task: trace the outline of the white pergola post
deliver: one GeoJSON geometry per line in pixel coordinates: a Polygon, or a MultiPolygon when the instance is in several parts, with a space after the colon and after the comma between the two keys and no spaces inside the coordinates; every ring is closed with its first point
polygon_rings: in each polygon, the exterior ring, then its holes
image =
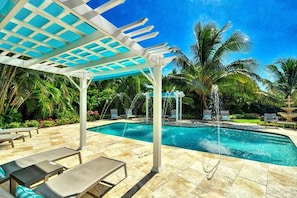
{"type": "Polygon", "coordinates": [[[83,77],[81,78],[80,79],[80,116],[80,149],[82,149],[86,147],[86,131],[87,113],[87,86],[88,88],[87,78],[83,77]]]}
{"type": "Polygon", "coordinates": [[[149,92],[146,92],[146,121],[148,124],[149,114],[149,92]]]}
{"type": "Polygon", "coordinates": [[[177,93],[178,92],[175,92],[176,107],[176,116],[175,114],[176,119],[176,123],[178,123],[179,117],[179,99],[178,101],[179,97],[177,93]]]}
{"type": "Polygon", "coordinates": [[[155,80],[153,94],[153,145],[153,166],[152,171],[157,173],[161,171],[161,154],[162,134],[162,66],[158,65],[154,67],[154,78],[155,80]]]}
{"type": "Polygon", "coordinates": [[[180,110],[180,115],[179,119],[182,120],[182,96],[180,96],[180,106],[179,104],[180,110]]]}

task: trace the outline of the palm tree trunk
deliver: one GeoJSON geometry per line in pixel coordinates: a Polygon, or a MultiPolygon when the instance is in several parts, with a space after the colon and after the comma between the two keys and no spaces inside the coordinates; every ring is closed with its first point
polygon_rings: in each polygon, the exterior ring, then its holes
{"type": "Polygon", "coordinates": [[[204,109],[208,110],[209,108],[207,102],[207,98],[204,94],[202,97],[203,110],[204,109]]]}
{"type": "MultiPolygon", "coordinates": [[[[1,116],[5,115],[5,106],[9,90],[10,85],[11,87],[11,82],[12,82],[14,77],[15,77],[17,67],[5,66],[6,65],[2,66],[0,72],[1,70],[0,83],[0,114],[1,116]]],[[[8,106],[10,105],[8,104],[7,104],[8,106]]]]}

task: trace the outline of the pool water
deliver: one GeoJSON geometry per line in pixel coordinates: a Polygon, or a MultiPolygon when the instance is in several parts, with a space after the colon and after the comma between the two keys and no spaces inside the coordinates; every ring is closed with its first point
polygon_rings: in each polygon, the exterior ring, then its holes
{"type": "MultiPolygon", "coordinates": [[[[219,154],[241,158],[280,165],[289,166],[297,166],[297,149],[291,139],[286,136],[269,133],[264,133],[251,131],[226,128],[221,128],[209,126],[190,127],[170,126],[162,126],[162,144],[182,148],[219,154]],[[220,135],[220,148],[218,142],[218,132],[220,135]]],[[[121,123],[116,123],[90,128],[88,130],[101,133],[129,138],[143,141],[152,142],[153,140],[153,126],[148,124],[140,124],[119,122],[121,123]]]]}

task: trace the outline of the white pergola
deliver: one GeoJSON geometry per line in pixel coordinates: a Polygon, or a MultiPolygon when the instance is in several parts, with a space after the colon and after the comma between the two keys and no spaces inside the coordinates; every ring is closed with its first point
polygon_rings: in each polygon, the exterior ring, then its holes
{"type": "MultiPolygon", "coordinates": [[[[182,120],[182,98],[185,96],[183,92],[181,91],[176,91],[172,92],[162,92],[162,98],[168,99],[170,98],[174,98],[176,102],[175,103],[175,115],[174,115],[176,123],[178,123],[179,120],[182,120]]],[[[145,93],[146,99],[146,122],[148,122],[149,118],[149,99],[150,97],[154,97],[153,93],[149,92],[147,92],[145,93]]]]}
{"type": "Polygon", "coordinates": [[[159,44],[144,48],[138,42],[157,36],[157,32],[149,33],[154,26],[143,27],[148,20],[145,18],[122,27],[116,27],[100,14],[124,2],[124,0],[110,0],[101,5],[98,5],[99,0],[1,0],[0,5],[0,63],[8,65],[63,75],[68,77],[77,87],[80,91],[80,149],[86,147],[87,88],[91,81],[101,80],[133,75],[141,73],[147,77],[153,86],[154,90],[153,123],[154,142],[153,143],[153,172],[159,172],[161,167],[161,146],[162,76],[162,68],[173,60],[175,57],[170,55],[171,51],[169,46],[165,43],[159,44]],[[73,78],[80,78],[79,84],[74,83],[73,78]]]}

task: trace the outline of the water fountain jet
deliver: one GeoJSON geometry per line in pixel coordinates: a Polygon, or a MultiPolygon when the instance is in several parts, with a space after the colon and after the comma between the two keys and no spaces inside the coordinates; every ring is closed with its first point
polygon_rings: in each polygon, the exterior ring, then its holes
{"type": "MultiPolygon", "coordinates": [[[[213,102],[213,111],[215,114],[215,118],[217,127],[218,141],[218,154],[221,155],[220,135],[220,126],[219,122],[220,114],[219,115],[220,110],[220,106],[218,90],[218,86],[216,85],[212,85],[211,92],[211,98],[213,102]]],[[[207,179],[210,180],[214,175],[217,169],[219,164],[220,164],[220,158],[217,163],[209,170],[206,170],[204,167],[204,170],[207,174],[207,179]]]]}

